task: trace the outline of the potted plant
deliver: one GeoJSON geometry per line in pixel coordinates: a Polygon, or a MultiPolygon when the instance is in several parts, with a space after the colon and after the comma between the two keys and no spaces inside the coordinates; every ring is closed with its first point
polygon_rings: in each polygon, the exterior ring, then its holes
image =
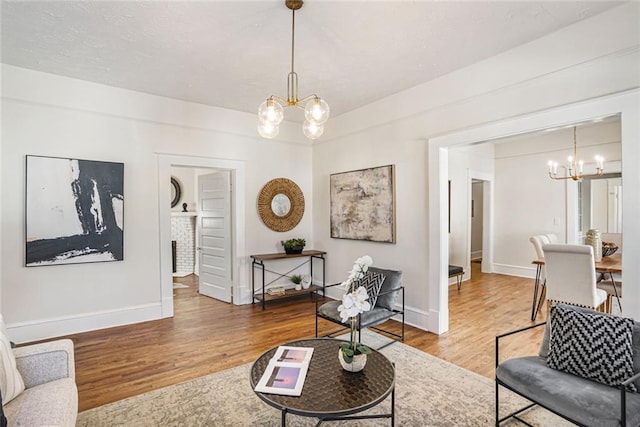
{"type": "Polygon", "coordinates": [[[338,306],[338,309],[342,322],[350,324],[350,334],[349,341],[340,345],[338,352],[338,357],[342,367],[347,371],[354,372],[358,372],[365,368],[367,359],[367,355],[371,353],[371,349],[356,340],[357,330],[358,315],[371,309],[371,305],[368,300],[369,297],[366,288],[360,284],[360,281],[373,263],[372,257],[366,255],[356,260],[347,280],[340,285],[345,288],[345,293],[342,298],[342,304],[338,306]]]}
{"type": "Polygon", "coordinates": [[[292,238],[294,239],[289,239],[285,241],[280,241],[285,250],[286,254],[300,254],[306,244],[306,240],[302,238],[292,238]]]}
{"type": "Polygon", "coordinates": [[[295,274],[290,277],[291,282],[295,284],[295,289],[296,291],[300,291],[302,288],[302,287],[301,283],[303,278],[302,275],[296,274],[295,274]]]}

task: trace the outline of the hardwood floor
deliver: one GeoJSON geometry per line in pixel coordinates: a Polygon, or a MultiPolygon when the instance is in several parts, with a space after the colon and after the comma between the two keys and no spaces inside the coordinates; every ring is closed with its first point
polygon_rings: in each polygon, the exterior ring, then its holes
{"type": "MultiPolygon", "coordinates": [[[[75,342],[76,376],[79,393],[79,411],[85,410],[127,397],[250,362],[266,350],[287,341],[314,336],[314,303],[309,297],[273,303],[263,311],[260,305],[235,306],[198,295],[195,276],[173,280],[190,286],[174,290],[175,318],[165,319],[67,336],[75,342]]],[[[494,335],[531,324],[530,313],[533,280],[479,273],[480,264],[472,263],[472,281],[464,282],[459,293],[454,285],[449,288],[450,330],[440,336],[407,326],[405,343],[455,364],[490,378],[494,376],[494,335]]],[[[537,351],[542,327],[533,332],[511,339],[501,350],[505,355],[532,354],[537,351]]],[[[334,329],[329,323],[321,323],[321,332],[334,329]]],[[[388,327],[399,329],[399,323],[390,320],[388,327]]],[[[544,314],[536,320],[544,320],[544,314]]]]}

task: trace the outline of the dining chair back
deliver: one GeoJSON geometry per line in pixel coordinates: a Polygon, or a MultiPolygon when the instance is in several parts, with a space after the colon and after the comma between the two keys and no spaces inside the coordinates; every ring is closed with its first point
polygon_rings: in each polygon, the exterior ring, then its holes
{"type": "Polygon", "coordinates": [[[542,246],[544,254],[546,273],[546,297],[549,309],[552,303],[557,302],[604,310],[604,304],[607,298],[606,292],[596,287],[596,275],[593,248],[589,245],[557,244],[546,244],[542,246]]]}
{"type": "Polygon", "coordinates": [[[539,235],[531,236],[529,240],[533,245],[536,252],[537,259],[538,258],[544,258],[544,253],[542,247],[543,245],[551,243],[549,240],[548,236],[543,234],[544,235],[539,235]]]}
{"type": "MultiPolygon", "coordinates": [[[[542,247],[543,245],[551,243],[547,235],[542,234],[540,235],[531,236],[529,240],[533,245],[536,252],[536,258],[540,259],[544,258],[544,253],[542,247]]],[[[544,282],[546,275],[545,268],[546,267],[542,266],[539,279],[544,287],[544,282]]]]}

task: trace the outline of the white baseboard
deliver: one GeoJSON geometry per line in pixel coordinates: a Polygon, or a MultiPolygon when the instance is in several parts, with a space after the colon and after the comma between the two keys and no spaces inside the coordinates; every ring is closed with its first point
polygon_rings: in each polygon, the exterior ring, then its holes
{"type": "Polygon", "coordinates": [[[6,325],[8,335],[15,343],[26,343],[39,340],[52,338],[101,329],[159,319],[162,317],[161,303],[154,303],[113,310],[108,310],[64,317],[60,317],[24,322],[11,323],[6,325]]]}
{"type": "Polygon", "coordinates": [[[511,265],[494,263],[493,265],[492,272],[494,273],[507,275],[519,277],[535,279],[536,271],[536,267],[532,265],[527,267],[511,265]]]}

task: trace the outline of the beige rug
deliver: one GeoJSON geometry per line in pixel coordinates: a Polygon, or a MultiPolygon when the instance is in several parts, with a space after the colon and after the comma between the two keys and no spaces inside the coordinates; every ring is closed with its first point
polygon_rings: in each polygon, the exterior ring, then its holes
{"type": "MultiPolygon", "coordinates": [[[[261,401],[254,393],[249,383],[250,364],[221,372],[119,401],[79,413],[77,426],[165,426],[280,426],[280,412],[261,401]]],[[[494,426],[494,381],[451,364],[401,343],[395,343],[381,351],[396,365],[396,426],[494,426]]],[[[522,417],[537,426],[551,426],[572,425],[537,407],[522,417]]],[[[503,414],[523,406],[524,400],[505,391],[501,391],[501,409],[503,414]]],[[[329,422],[322,425],[333,426],[389,426],[390,420],[372,420],[329,422]]],[[[288,415],[288,426],[313,426],[317,423],[316,419],[288,415]]],[[[380,346],[384,339],[379,335],[366,331],[363,340],[367,345],[380,346]]],[[[379,413],[388,412],[390,407],[390,397],[380,404],[364,413],[379,413]]],[[[511,422],[502,425],[515,426],[522,424],[511,422]]]]}

